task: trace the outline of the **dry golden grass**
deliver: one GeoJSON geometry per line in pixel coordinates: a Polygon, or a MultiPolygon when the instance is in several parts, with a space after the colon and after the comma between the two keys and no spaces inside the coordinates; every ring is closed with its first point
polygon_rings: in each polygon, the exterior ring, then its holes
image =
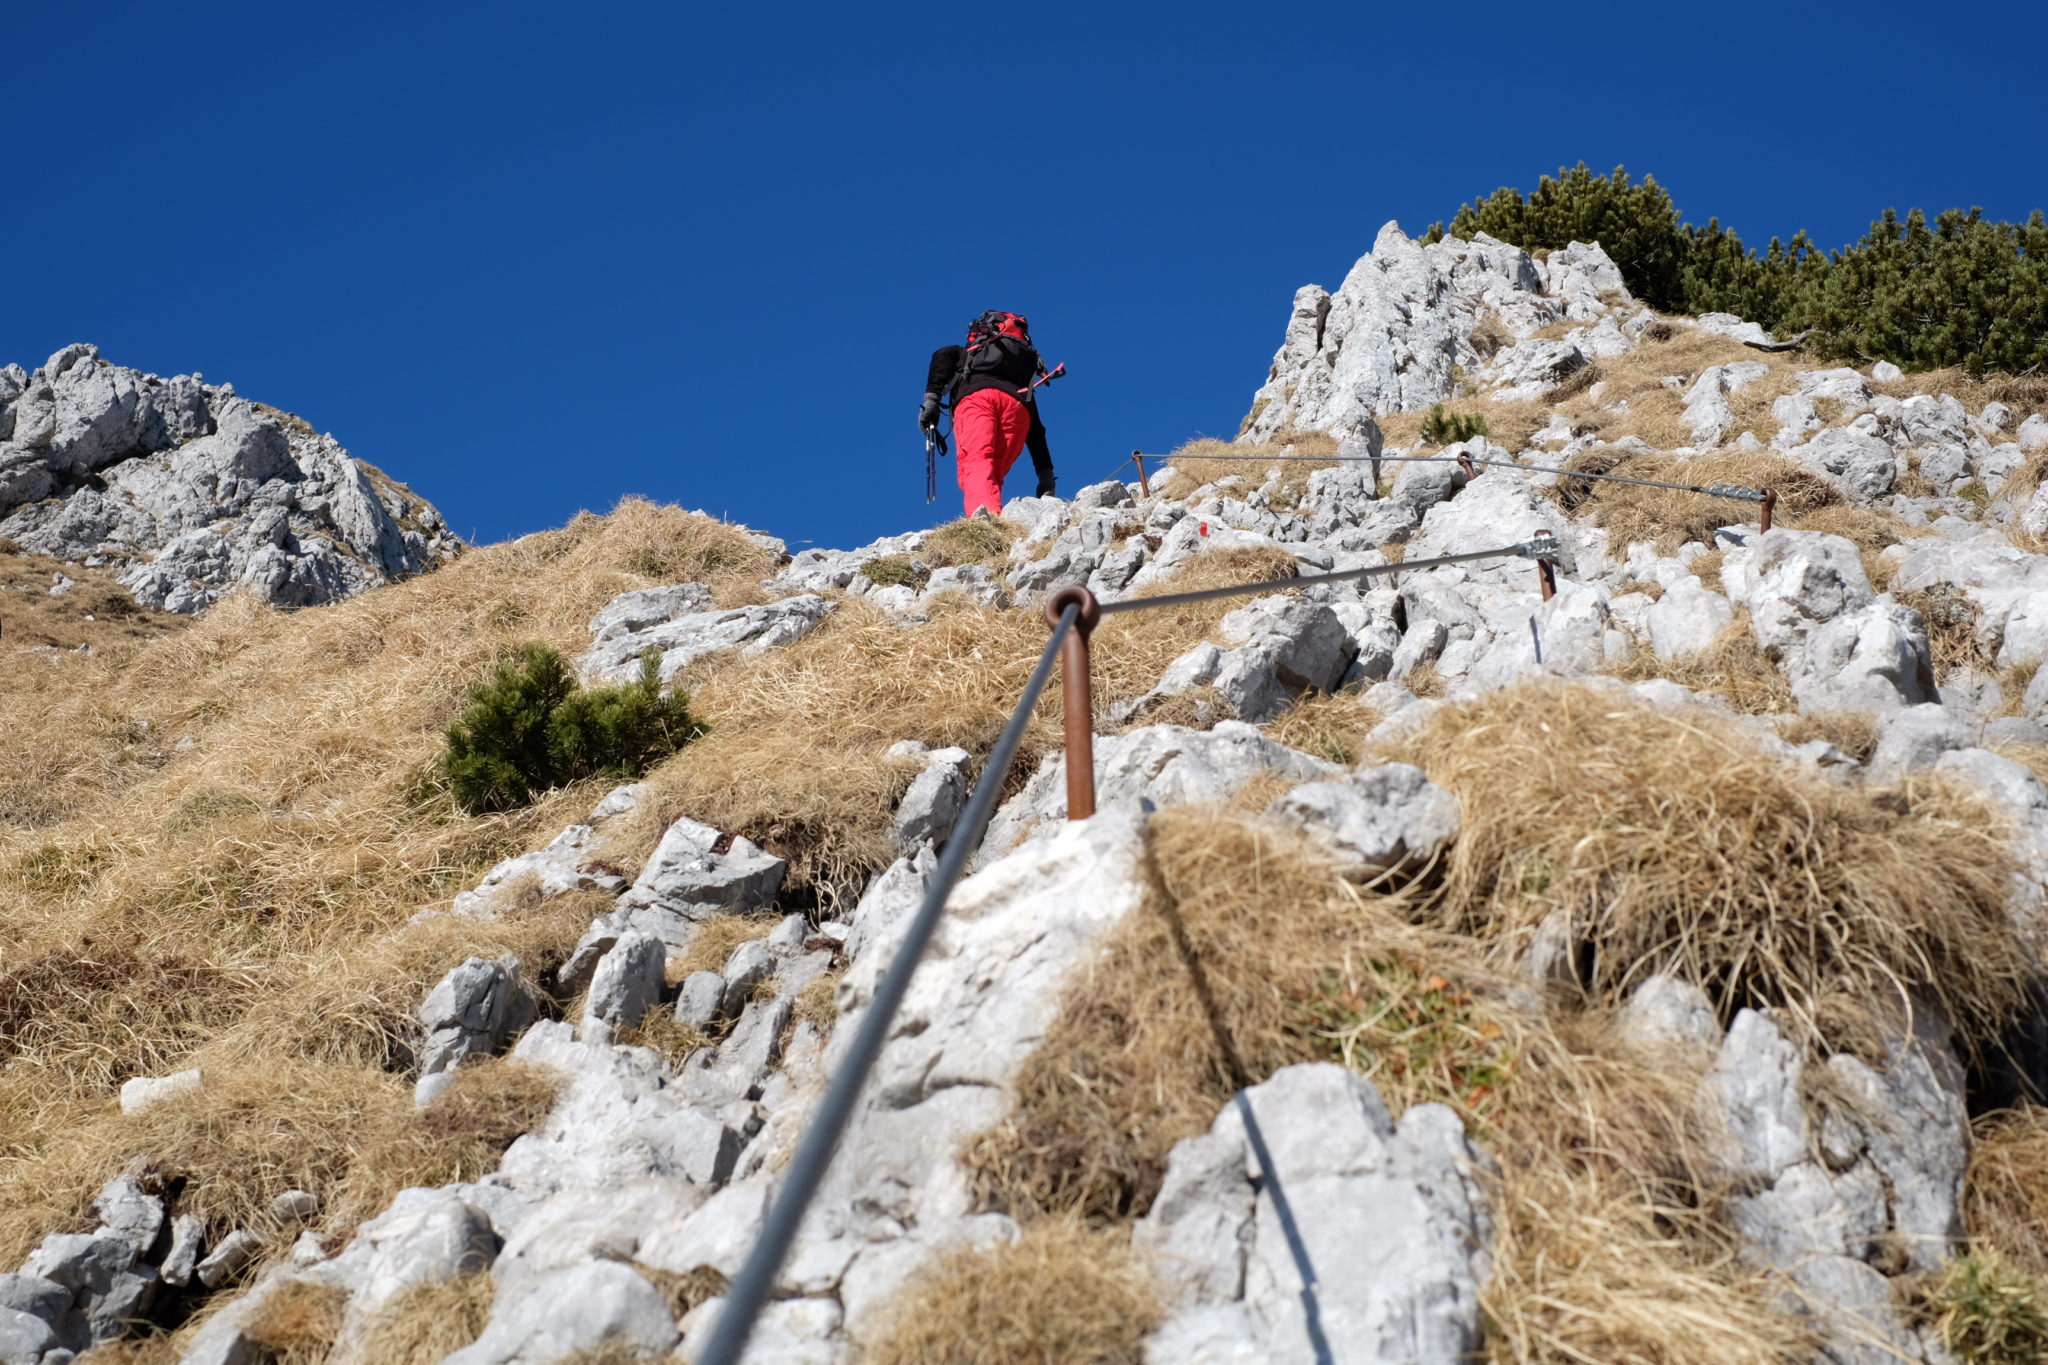
{"type": "Polygon", "coordinates": [[[1899,398],[1946,394],[1954,397],[1974,415],[1987,403],[1997,401],[2007,404],[2019,419],[2032,412],[2048,412],[2048,376],[2016,376],[1994,372],[1975,377],[1955,367],[1908,373],[1899,379],[1888,381],[1869,380],[1870,387],[1876,392],[1899,398]]]}
{"type": "Polygon", "coordinates": [[[1262,726],[1265,733],[1280,743],[1345,767],[1355,764],[1363,754],[1366,735],[1384,719],[1376,709],[1363,703],[1356,695],[1340,693],[1302,698],[1278,717],[1262,726]]]}
{"type": "MultiPolygon", "coordinates": [[[[1658,660],[1648,646],[1639,644],[1633,654],[1604,668],[1605,673],[1631,683],[1661,677],[1698,691],[1719,694],[1737,711],[1749,714],[1769,714],[1793,711],[1796,705],[1785,675],[1756,643],[1745,610],[1739,608],[1732,624],[1711,646],[1697,655],[1669,661],[1658,660]]],[[[1693,561],[1696,572],[1707,555],[1693,561]]]]}
{"type": "Polygon", "coordinates": [[[2043,1229],[2048,1227],[2048,1112],[2032,1105],[1984,1117],[1975,1123],[1970,1162],[1965,1182],[1965,1225],[1973,1246],[1998,1251],[2033,1276],[2048,1276],[2048,1241],[2043,1240],[2043,1229]]]}
{"type": "Polygon", "coordinates": [[[1495,1187],[1495,1277],[1482,1291],[1489,1365],[1585,1365],[1589,1362],[1624,1362],[1628,1365],[1802,1365],[1812,1359],[1809,1332],[1775,1303],[1772,1284],[1735,1263],[1731,1238],[1678,1192],[1658,1181],[1592,1172],[1561,1173],[1542,1168],[1511,1172],[1495,1187]]]}
{"type": "Polygon", "coordinates": [[[1858,712],[1803,713],[1780,723],[1777,732],[1787,743],[1798,745],[1817,739],[1828,742],[1859,763],[1867,761],[1875,749],[1879,736],[1879,728],[1874,715],[1858,712]]]}
{"type": "Polygon", "coordinates": [[[1543,393],[1540,400],[1547,405],[1556,406],[1602,382],[1604,376],[1600,366],[1596,362],[1582,367],[1543,393]]]}
{"type": "Polygon", "coordinates": [[[1437,711],[1401,754],[1458,797],[1465,817],[1437,903],[1437,922],[1517,955],[1549,916],[1563,916],[1586,968],[1585,987],[1611,1000],[1648,974],[1669,971],[1704,986],[1725,1018],[1741,1007],[1779,1007],[1809,1040],[1818,1042],[1850,1012],[1921,991],[1956,1022],[1966,1051],[1992,1044],[2019,1004],[2033,968],[2003,912],[2013,870],[2003,818],[1975,794],[1920,775],[1895,788],[1843,787],[1764,754],[1732,726],[1583,688],[1539,682],[1437,711]]]}
{"type": "MultiPolygon", "coordinates": [[[[1694,493],[1594,480],[1561,479],[1548,494],[1571,514],[1608,530],[1617,549],[1639,541],[1653,542],[1667,555],[1689,540],[1713,546],[1716,528],[1758,520],[1758,506],[1694,493]]],[[[1834,486],[1784,456],[1762,452],[1733,451],[1685,457],[1637,453],[1601,445],[1578,454],[1565,467],[1578,471],[1704,486],[1724,483],[1778,490],[1777,524],[1787,524],[1841,501],[1834,486]]]]}
{"type": "Polygon", "coordinates": [[[1927,626],[1935,679],[1940,684],[1958,669],[1968,668],[1984,673],[1995,673],[1995,653],[1980,641],[1977,630],[1978,608],[1969,593],[1942,582],[1925,589],[1892,593],[1896,601],[1921,613],[1927,626]]]}
{"type": "MultiPolygon", "coordinates": [[[[1496,402],[1483,396],[1453,400],[1443,405],[1447,414],[1484,418],[1487,428],[1487,439],[1511,452],[1523,451],[1535,432],[1548,424],[1555,405],[1539,400],[1496,402]]],[[[1427,408],[1386,415],[1378,419],[1387,449],[1437,448],[1426,444],[1421,433],[1429,415],[1427,408]]]]}
{"type": "Polygon", "coordinates": [[[2000,497],[2024,505],[2044,482],[2048,482],[2048,450],[2040,450],[2027,457],[2024,463],[2009,476],[2007,482],[2000,488],[2000,497]]]}
{"type": "Polygon", "coordinates": [[[1152,1278],[1130,1253],[1126,1233],[1090,1229],[1076,1220],[1056,1219],[1034,1223],[1016,1243],[953,1253],[917,1277],[899,1296],[887,1334],[863,1358],[873,1365],[1141,1365],[1143,1339],[1162,1319],[1152,1278]]]}
{"type": "Polygon", "coordinates": [[[1295,1061],[1333,1054],[1335,1045],[1318,1041],[1309,1005],[1323,976],[1339,969],[1338,944],[1365,940],[1374,928],[1406,947],[1406,929],[1396,916],[1346,890],[1333,868],[1298,839],[1246,817],[1179,809],[1155,817],[1150,836],[1158,881],[1146,914],[1135,916],[1111,936],[1093,967],[1070,988],[1059,1019],[1017,1076],[1014,1117],[970,1145],[965,1158],[985,1202],[1034,1217],[1071,1212],[1098,1219],[1133,1218],[1149,1205],[1173,1142],[1206,1130],[1218,1108],[1244,1081],[1295,1061]],[[1212,1027],[1209,1000],[1229,1011],[1212,1027]],[[1202,979],[1191,977],[1189,962],[1201,964],[1202,979]]]}
{"type": "Polygon", "coordinates": [[[276,1365],[323,1365],[341,1329],[348,1291],[339,1286],[293,1279],[266,1295],[245,1326],[243,1334],[263,1352],[265,1360],[276,1365]]]}
{"type": "Polygon", "coordinates": [[[930,568],[977,564],[999,568],[1006,563],[1011,547],[1023,534],[1023,527],[997,518],[964,518],[945,523],[927,533],[918,557],[930,568]]]}
{"type": "Polygon", "coordinates": [[[1798,366],[1790,357],[1759,352],[1734,340],[1688,327],[1675,327],[1667,341],[1649,341],[1628,354],[1600,360],[1604,381],[1597,403],[1582,396],[1562,409],[1569,420],[1595,425],[1604,440],[1615,441],[1634,435],[1660,451],[1693,445],[1692,431],[1683,418],[1686,391],[1701,372],[1715,365],[1758,360],[1771,366],[1773,371],[1730,396],[1730,407],[1739,420],[1727,431],[1731,440],[1747,428],[1768,443],[1777,427],[1768,417],[1769,398],[1785,390],[1798,366]],[[1619,400],[1628,403],[1626,415],[1606,410],[1619,400]],[[1669,375],[1683,380],[1675,389],[1663,385],[1669,375]]]}
{"type": "Polygon", "coordinates": [[[727,1277],[721,1272],[709,1266],[699,1265],[688,1271],[677,1272],[647,1265],[636,1260],[631,1263],[631,1268],[661,1293],[672,1316],[679,1320],[708,1300],[725,1295],[730,1287],[727,1277]]]}
{"type": "MultiPolygon", "coordinates": [[[[1569,398],[1561,405],[1554,405],[1544,399],[1504,402],[1486,400],[1477,404],[1473,409],[1487,420],[1490,441],[1511,452],[1524,452],[1535,432],[1548,425],[1553,412],[1574,404],[1569,398]]],[[[1577,397],[1577,402],[1582,405],[1586,400],[1582,391],[1577,397]]]]}
{"type": "Polygon", "coordinates": [[[140,1170],[149,1182],[175,1190],[174,1209],[202,1218],[214,1238],[237,1226],[274,1238],[287,1231],[270,1212],[270,1202],[288,1190],[307,1189],[322,1199],[320,1226],[327,1237],[345,1239],[357,1222],[380,1211],[400,1189],[482,1177],[514,1138],[537,1124],[552,1104],[559,1077],[518,1064],[496,1060],[463,1069],[450,1089],[424,1110],[414,1110],[409,1094],[379,1070],[301,1060],[291,1067],[208,1072],[203,1092],[166,1101],[116,1126],[85,1125],[79,1133],[56,1136],[31,1165],[47,1184],[11,1190],[3,1230],[9,1247],[32,1245],[45,1231],[78,1224],[78,1215],[114,1166],[140,1170]]]}
{"type": "MultiPolygon", "coordinates": [[[[506,920],[408,922],[506,855],[535,846],[587,812],[602,783],[550,794],[526,810],[496,817],[463,817],[426,780],[467,685],[505,651],[536,638],[573,655],[587,642],[587,619],[617,592],[687,577],[708,581],[723,601],[746,600],[773,561],[737,529],[675,509],[629,500],[613,513],[475,552],[434,573],[322,609],[285,614],[236,597],[117,661],[112,655],[68,675],[71,685],[8,697],[17,742],[0,751],[0,1247],[18,1249],[77,1218],[93,1190],[130,1158],[175,1150],[213,1170],[155,1115],[124,1120],[111,1096],[122,1079],[196,1065],[246,1103],[252,1129],[270,1105],[289,1141],[347,1156],[367,1115],[408,1105],[410,1014],[434,980],[469,953],[518,952],[536,980],[566,952],[592,911],[580,898],[506,906],[506,920]]],[[[211,1141],[196,1111],[186,1118],[195,1150],[211,1141]]],[[[234,1196],[193,1187],[184,1197],[205,1204],[234,1196]]],[[[331,1183],[338,1171],[300,1172],[331,1183]]]]}
{"type": "Polygon", "coordinates": [[[360,1359],[384,1365],[433,1365],[477,1339],[488,1320],[494,1288],[490,1275],[479,1274],[415,1287],[394,1298],[368,1324],[361,1339],[360,1359]]]}
{"type": "Polygon", "coordinates": [[[1245,815],[1184,809],[1155,816],[1150,833],[1156,880],[1147,907],[1115,932],[1068,990],[1058,1021],[1018,1076],[1013,1115],[969,1144],[966,1157],[983,1201],[1025,1218],[1027,1228],[1125,1222],[1149,1206],[1174,1141],[1206,1130],[1231,1093],[1289,1063],[1336,1059],[1369,1075],[1396,1114],[1419,1100],[1452,1104],[1500,1162],[1502,1176],[1489,1182],[1502,1230],[1485,1302],[1492,1361],[1685,1360],[1791,1361],[1787,1326],[1768,1308],[1765,1287],[1733,1264],[1713,1217],[1713,1187],[1690,1124],[1696,1058],[1636,1056],[1619,1049],[1601,1019],[1555,1021],[1530,1012],[1512,978],[1487,966],[1481,945],[1413,926],[1417,894],[1365,895],[1299,836],[1245,815]]]}
{"type": "Polygon", "coordinates": [[[186,627],[191,618],[142,608],[108,570],[90,569],[44,555],[20,553],[0,546],[0,660],[0,689],[11,695],[62,668],[46,658],[21,658],[22,653],[40,645],[68,651],[87,643],[96,651],[116,650],[125,659],[137,647],[186,627]],[[69,591],[53,596],[49,591],[59,573],[75,581],[69,591]]]}

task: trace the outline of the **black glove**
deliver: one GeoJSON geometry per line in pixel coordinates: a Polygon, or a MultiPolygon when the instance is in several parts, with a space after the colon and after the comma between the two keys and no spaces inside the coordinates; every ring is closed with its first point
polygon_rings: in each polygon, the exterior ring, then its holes
{"type": "Polygon", "coordinates": [[[922,429],[928,432],[937,429],[940,413],[940,400],[937,394],[927,393],[923,398],[920,413],[919,424],[922,429]]]}
{"type": "Polygon", "coordinates": [[[1036,490],[1036,497],[1056,497],[1054,476],[1049,470],[1039,478],[1036,490]]]}

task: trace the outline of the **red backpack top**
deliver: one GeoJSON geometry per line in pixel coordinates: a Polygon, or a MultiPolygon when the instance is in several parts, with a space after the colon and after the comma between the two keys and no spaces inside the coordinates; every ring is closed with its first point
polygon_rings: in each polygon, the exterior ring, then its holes
{"type": "Polygon", "coordinates": [[[971,351],[996,335],[1008,336],[1030,345],[1028,321],[1023,315],[993,310],[984,313],[969,324],[966,340],[967,349],[971,351]]]}
{"type": "Polygon", "coordinates": [[[989,310],[970,322],[960,364],[951,391],[956,400],[973,379],[994,378],[1019,390],[1028,385],[1032,375],[1043,371],[1043,365],[1030,339],[1027,320],[1022,314],[989,310]]]}

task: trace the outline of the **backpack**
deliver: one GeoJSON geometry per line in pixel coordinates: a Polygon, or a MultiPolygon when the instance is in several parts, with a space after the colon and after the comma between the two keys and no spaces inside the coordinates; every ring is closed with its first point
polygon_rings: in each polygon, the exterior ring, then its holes
{"type": "Polygon", "coordinates": [[[950,390],[954,402],[968,380],[973,377],[995,374],[1010,367],[1007,363],[1011,357],[1022,355],[1028,358],[1034,370],[1042,371],[1043,366],[1029,338],[1028,320],[1021,315],[993,310],[982,314],[969,324],[962,360],[950,390]]]}

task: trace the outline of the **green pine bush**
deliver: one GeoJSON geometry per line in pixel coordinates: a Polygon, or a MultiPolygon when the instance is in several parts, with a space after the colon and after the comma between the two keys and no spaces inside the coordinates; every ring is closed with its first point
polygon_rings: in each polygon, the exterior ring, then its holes
{"type": "Polygon", "coordinates": [[[525,805],[535,794],[589,775],[634,778],[705,731],[690,714],[686,693],[662,694],[655,654],[646,655],[637,681],[618,687],[580,689],[558,651],[536,642],[498,663],[488,679],[471,687],[467,707],[448,728],[440,772],[459,808],[473,815],[525,805]]]}
{"type": "MultiPolygon", "coordinates": [[[[1662,311],[1695,314],[1729,311],[1781,334],[1808,332],[1808,345],[1824,357],[1860,361],[1887,359],[1909,370],[1958,366],[1976,375],[1992,369],[2017,374],[2048,368],[2048,222],[2038,210],[2023,224],[1987,221],[1978,209],[1943,211],[1931,224],[1917,208],[1903,218],[1887,209],[1860,241],[1835,252],[1820,251],[1803,231],[1758,253],[1712,217],[1704,228],[1683,222],[1670,196],[1650,175],[1632,184],[1624,167],[1596,176],[1583,164],[1542,178],[1530,196],[1505,187],[1460,208],[1447,231],[1465,239],[1479,232],[1534,251],[1560,248],[1575,240],[1601,243],[1634,295],[1662,311]]],[[[1446,235],[1439,222],[1425,240],[1446,235]]]]}
{"type": "Polygon", "coordinates": [[[1468,441],[1480,436],[1491,435],[1484,415],[1447,413],[1443,404],[1433,404],[1421,427],[1422,440],[1428,444],[1439,446],[1468,441]]]}

